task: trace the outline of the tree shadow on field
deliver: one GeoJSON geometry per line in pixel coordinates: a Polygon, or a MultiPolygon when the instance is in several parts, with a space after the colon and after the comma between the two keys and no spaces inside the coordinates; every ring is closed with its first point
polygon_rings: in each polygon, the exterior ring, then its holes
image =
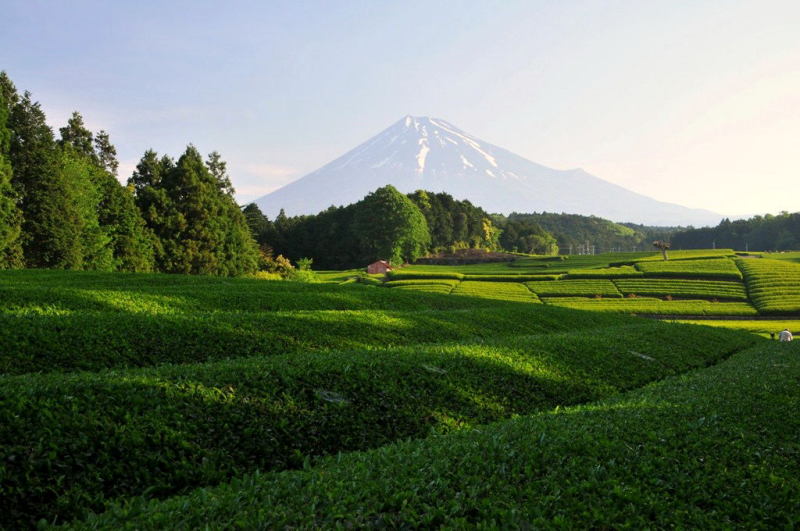
{"type": "MultiPolygon", "coordinates": [[[[254,470],[281,470],[302,467],[308,458],[381,446],[400,439],[424,437],[433,431],[444,432],[599,397],[598,392],[555,371],[534,374],[501,360],[432,348],[428,350],[400,349],[378,353],[364,351],[298,355],[233,361],[224,364],[180,366],[118,372],[78,373],[54,380],[55,375],[28,375],[7,380],[0,393],[17,393],[15,385],[28,390],[24,401],[7,401],[5,408],[24,429],[0,428],[0,456],[25,456],[11,461],[5,472],[7,491],[0,504],[0,523],[19,523],[21,517],[31,524],[41,518],[67,520],[77,517],[86,509],[99,511],[110,499],[143,494],[160,498],[186,492],[196,487],[215,484],[254,470]],[[54,395],[70,399],[53,401],[54,395]]],[[[471,345],[477,353],[482,345],[471,345]]]]}
{"type": "MultiPolygon", "coordinates": [[[[480,299],[475,308],[451,310],[387,310],[287,312],[194,312],[159,314],[119,311],[87,311],[62,314],[0,314],[0,374],[20,374],[28,372],[151,366],[166,363],[190,363],[251,356],[269,356],[278,354],[344,348],[382,349],[388,346],[422,344],[495,338],[524,334],[542,334],[570,329],[579,330],[630,322],[630,318],[593,312],[580,312],[528,303],[502,302],[488,306],[480,299]]],[[[468,302],[473,297],[459,296],[459,302],[468,302]]]]}

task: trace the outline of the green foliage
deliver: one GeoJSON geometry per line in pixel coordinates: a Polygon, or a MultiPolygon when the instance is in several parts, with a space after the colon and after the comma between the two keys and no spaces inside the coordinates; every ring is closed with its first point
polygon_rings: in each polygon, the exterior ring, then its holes
{"type": "Polygon", "coordinates": [[[95,186],[100,190],[100,201],[98,207],[98,219],[101,226],[110,238],[110,244],[113,256],[113,268],[118,271],[135,272],[148,272],[154,270],[154,238],[152,232],[147,228],[135,202],[131,188],[122,186],[112,174],[100,167],[91,172],[95,186]]]}
{"type": "Polygon", "coordinates": [[[469,280],[465,280],[456,286],[452,291],[453,295],[457,295],[478,297],[519,302],[537,303],[540,302],[537,296],[533,293],[523,283],[499,282],[489,282],[469,280]]]}
{"type": "Polygon", "coordinates": [[[605,279],[599,279],[595,280],[560,280],[549,282],[529,282],[526,284],[531,291],[535,293],[540,297],[566,297],[570,296],[587,297],[594,297],[592,296],[618,298],[622,296],[620,292],[611,280],[605,279]]]}
{"type": "Polygon", "coordinates": [[[75,153],[91,159],[96,163],[98,162],[94,148],[94,138],[92,133],[85,126],[82,115],[78,112],[74,110],[66,126],[59,129],[61,138],[58,143],[61,146],[70,146],[75,153]]]}
{"type": "MultiPolygon", "coordinates": [[[[341,286],[319,283],[269,282],[253,279],[220,279],[157,275],[9,271],[0,273],[0,373],[144,366],[166,363],[182,363],[224,359],[233,356],[262,355],[396,344],[425,343],[514,334],[523,328],[529,331],[564,330],[575,324],[563,309],[551,308],[546,312],[531,310],[530,306],[474,297],[447,297],[355,285],[341,286]]],[[[591,318],[581,317],[581,326],[618,324],[623,318],[599,314],[591,318]]]]}
{"type": "Polygon", "coordinates": [[[493,218],[502,231],[499,241],[503,249],[516,252],[544,255],[558,255],[559,247],[556,237],[529,216],[524,216],[513,214],[507,218],[503,216],[497,215],[493,218]]]}
{"type": "Polygon", "coordinates": [[[489,215],[479,207],[473,205],[468,200],[457,200],[447,193],[436,193],[418,190],[408,196],[422,213],[425,217],[430,233],[432,250],[449,250],[453,248],[476,248],[495,249],[499,248],[499,241],[500,231],[494,226],[489,215]]]}
{"type": "Polygon", "coordinates": [[[593,269],[572,269],[568,270],[566,278],[571,279],[584,279],[631,278],[642,277],[644,274],[632,266],[625,265],[621,266],[593,269]]]}
{"type": "Polygon", "coordinates": [[[567,308],[600,312],[613,312],[631,314],[656,315],[709,315],[732,316],[750,316],[759,314],[748,302],[713,302],[706,300],[665,300],[648,297],[597,299],[582,299],[578,297],[550,297],[542,300],[546,303],[567,308]]]}
{"type": "Polygon", "coordinates": [[[305,467],[314,456],[371,448],[402,439],[450,431],[563,405],[594,400],[723,358],[728,352],[752,344],[755,338],[707,328],[693,328],[685,335],[679,326],[652,322],[594,330],[588,334],[556,333],[537,334],[537,325],[520,328],[523,336],[453,344],[301,354],[233,360],[190,366],[168,366],[142,370],[7,377],[0,381],[0,458],[6,465],[0,516],[3,524],[29,523],[40,517],[63,520],[78,516],[86,509],[98,510],[116,497],[142,494],[161,497],[216,483],[246,472],[305,467]],[[645,351],[660,361],[656,364],[629,353],[645,351]],[[26,459],[8,459],[24,453],[26,459]]]}
{"type": "Polygon", "coordinates": [[[727,258],[718,258],[716,259],[706,259],[656,262],[657,261],[644,261],[636,263],[636,268],[644,273],[646,277],[667,277],[721,279],[742,280],[742,274],[733,261],[727,258]]]}
{"type": "MultiPolygon", "coordinates": [[[[524,244],[516,243],[518,234],[522,235],[527,230],[532,230],[536,233],[542,232],[547,234],[555,245],[555,251],[576,252],[588,242],[599,251],[642,249],[649,245],[648,237],[650,233],[643,227],[631,227],[594,216],[548,213],[529,214],[513,213],[509,217],[498,216],[494,218],[505,232],[501,238],[504,248],[512,249],[516,246],[518,250],[527,252],[524,244]]],[[[534,251],[538,254],[552,254],[539,251],[534,251]]]]}
{"type": "Polygon", "coordinates": [[[800,213],[781,212],[777,215],[767,214],[763,216],[758,215],[748,219],[732,221],[724,218],[717,227],[710,227],[695,229],[691,228],[673,235],[673,245],[688,249],[707,248],[714,246],[732,248],[742,250],[747,249],[755,251],[784,250],[795,250],[800,248],[800,213]]]}
{"type": "Polygon", "coordinates": [[[746,301],[748,297],[743,283],[734,281],[694,280],[665,278],[661,279],[651,278],[643,278],[641,279],[620,279],[614,281],[619,291],[626,295],[631,293],[639,295],[650,295],[661,296],[666,295],[689,298],[699,298],[737,300],[746,301]]]}
{"type": "MultiPolygon", "coordinates": [[[[562,408],[473,430],[404,442],[371,451],[328,458],[306,469],[285,473],[252,474],[223,485],[160,502],[139,499],[121,503],[109,512],[74,524],[74,528],[188,528],[236,526],[242,528],[476,527],[617,529],[622,528],[681,528],[692,529],[747,528],[781,529],[796,527],[800,492],[800,462],[797,458],[800,401],[796,386],[800,375],[800,346],[763,343],[713,367],[666,379],[638,390],[588,405],[562,408]]],[[[624,349],[636,366],[648,361],[634,356],[642,350],[624,349]]]]}
{"type": "Polygon", "coordinates": [[[17,204],[17,196],[12,185],[12,168],[8,158],[10,149],[11,133],[7,126],[9,111],[9,103],[5,99],[4,91],[0,90],[0,269],[11,267],[20,267],[22,263],[22,250],[20,244],[22,213],[17,204]]]}
{"type": "Polygon", "coordinates": [[[111,144],[109,135],[105,130],[100,130],[95,138],[95,152],[97,159],[97,164],[103,169],[112,175],[116,177],[117,175],[119,163],[118,164],[116,148],[111,144]]]}
{"type": "Polygon", "coordinates": [[[678,320],[677,322],[734,329],[739,330],[743,330],[769,338],[771,333],[775,336],[771,339],[776,339],[779,332],[784,329],[789,329],[795,336],[800,334],[800,320],[781,320],[775,319],[743,320],[706,319],[704,320],[678,320]]]}
{"type": "Polygon", "coordinates": [[[233,199],[223,163],[212,155],[209,160],[210,167],[204,163],[200,153],[190,145],[175,164],[167,157],[159,159],[153,151],[146,152],[130,181],[135,191],[137,203],[144,216],[144,220],[157,239],[156,260],[159,270],[174,273],[208,274],[234,276],[254,272],[258,266],[258,252],[245,218],[233,199]]]}
{"type": "Polygon", "coordinates": [[[776,314],[797,313],[800,309],[800,264],[784,261],[765,259],[741,259],[736,262],[743,272],[749,295],[753,303],[761,313],[770,314],[776,314]]]}
{"type": "Polygon", "coordinates": [[[411,200],[391,186],[387,185],[369,194],[361,201],[357,203],[353,219],[353,232],[359,244],[362,261],[366,264],[378,259],[386,259],[395,264],[406,262],[412,262],[425,253],[431,241],[425,217],[411,200]]]}

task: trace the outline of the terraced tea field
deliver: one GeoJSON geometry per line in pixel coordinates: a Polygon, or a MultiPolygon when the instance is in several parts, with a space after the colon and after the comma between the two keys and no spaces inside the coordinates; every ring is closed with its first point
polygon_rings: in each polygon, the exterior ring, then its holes
{"type": "Polygon", "coordinates": [[[743,280],[702,280],[696,272],[717,272],[722,259],[758,277],[730,258],[695,259],[688,278],[648,277],[637,262],[623,265],[606,257],[557,273],[487,272],[407,268],[375,286],[353,282],[350,274],[325,273],[326,282],[313,284],[251,279],[38,271],[0,271],[0,528],[29,528],[64,523],[74,528],[462,527],[473,525],[623,527],[792,525],[800,489],[796,416],[800,352],[792,345],[769,344],[743,325],[740,330],[638,319],[627,314],[756,316],[743,280]],[[622,270],[639,274],[574,279],[576,268],[589,275],[622,270]]]}
{"type": "MultiPolygon", "coordinates": [[[[712,317],[716,318],[800,314],[800,265],[791,262],[757,258],[740,259],[730,250],[671,251],[672,260],[664,261],[659,253],[621,253],[597,256],[521,258],[515,262],[492,265],[491,275],[487,263],[476,266],[459,266],[459,272],[448,266],[411,266],[392,273],[391,279],[414,279],[420,287],[409,286],[408,289],[420,289],[429,282],[448,279],[449,294],[462,292],[458,283],[471,282],[478,278],[508,284],[507,293],[524,293],[511,285],[523,282],[544,304],[582,310],[670,317],[681,316],[712,317]],[[514,270],[517,274],[500,274],[504,270],[514,270]],[[476,274],[480,267],[483,274],[476,274]]],[[[387,287],[396,286],[396,281],[386,282],[387,287]]],[[[493,289],[497,294],[502,292],[499,286],[493,289]]],[[[483,293],[475,291],[474,296],[481,297],[483,293]]],[[[447,294],[443,288],[437,292],[447,294]]]]}
{"type": "Polygon", "coordinates": [[[739,265],[744,273],[749,293],[754,305],[764,314],[784,314],[800,312],[800,264],[789,261],[783,261],[764,259],[748,259],[739,261],[739,265]]]}

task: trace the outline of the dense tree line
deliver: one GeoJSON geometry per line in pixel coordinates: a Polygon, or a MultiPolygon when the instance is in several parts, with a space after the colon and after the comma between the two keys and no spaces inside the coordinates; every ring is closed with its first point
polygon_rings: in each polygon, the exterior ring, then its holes
{"type": "Polygon", "coordinates": [[[305,257],[313,259],[316,268],[333,269],[360,267],[378,259],[385,259],[398,263],[416,260],[430,249],[431,240],[429,228],[425,217],[411,200],[391,186],[385,186],[369,194],[360,201],[344,207],[332,207],[315,215],[287,217],[282,210],[273,222],[264,216],[255,204],[248,204],[243,211],[248,223],[266,258],[278,255],[288,257],[295,261],[305,257]]]}
{"type": "Polygon", "coordinates": [[[717,227],[693,228],[676,233],[672,237],[672,249],[723,248],[730,248],[740,250],[762,251],[800,249],[800,213],[793,213],[783,212],[776,216],[768,214],[763,216],[755,216],[748,219],[732,221],[724,218],[717,227]]]}
{"type": "Polygon", "coordinates": [[[28,92],[20,94],[5,72],[0,72],[0,267],[31,267],[117,271],[154,271],[232,275],[257,270],[258,252],[244,217],[233,198],[233,191],[223,162],[216,152],[204,162],[195,147],[189,146],[177,162],[148,150],[126,187],[118,181],[116,151],[105,131],[93,133],[86,128],[81,115],[75,112],[56,136],[46,122],[45,114],[28,92]]]}
{"type": "Polygon", "coordinates": [[[597,253],[617,251],[650,250],[651,241],[655,239],[667,239],[677,229],[669,227],[650,227],[632,224],[619,224],[599,217],[570,214],[545,213],[513,213],[508,216],[495,215],[494,220],[503,231],[501,242],[505,249],[526,252],[532,247],[543,253],[542,249],[551,246],[563,253],[574,253],[585,252],[587,247],[597,253]],[[549,241],[548,236],[555,239],[554,243],[549,241]]]}
{"type": "Polygon", "coordinates": [[[418,190],[408,196],[424,215],[429,228],[431,240],[431,250],[435,252],[442,251],[449,251],[460,248],[482,248],[494,250],[500,246],[500,231],[493,223],[490,215],[467,200],[457,200],[447,193],[435,193],[418,190]]]}

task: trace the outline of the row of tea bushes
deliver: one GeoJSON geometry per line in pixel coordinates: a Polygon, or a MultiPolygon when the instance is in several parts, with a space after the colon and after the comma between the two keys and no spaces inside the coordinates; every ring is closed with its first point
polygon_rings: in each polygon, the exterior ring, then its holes
{"type": "Polygon", "coordinates": [[[529,289],[541,297],[568,297],[572,296],[587,297],[594,297],[592,296],[618,298],[623,296],[612,281],[607,279],[587,279],[585,280],[561,280],[550,282],[530,282],[526,283],[529,289]]]}
{"type": "Polygon", "coordinates": [[[798,457],[800,344],[763,343],[716,366],[669,379],[606,401],[513,419],[474,430],[392,445],[372,451],[335,456],[305,470],[249,475],[226,484],[162,502],[133,499],[69,527],[76,529],[317,528],[471,528],[582,528],[793,529],[799,525],[800,461],[798,457]]]}
{"type": "Polygon", "coordinates": [[[527,304],[470,297],[447,297],[382,289],[386,294],[398,296],[399,306],[405,297],[433,297],[449,302],[454,311],[373,311],[227,312],[162,315],[86,312],[67,314],[0,315],[0,375],[45,371],[93,370],[115,367],[151,366],[166,363],[191,363],[232,358],[308,352],[334,348],[367,348],[430,343],[531,333],[547,333],[569,329],[605,326],[621,323],[625,318],[599,314],[576,320],[573,313],[555,308],[539,309],[527,304]]]}
{"type": "Polygon", "coordinates": [[[216,483],[248,471],[293,468],[307,465],[311,457],[380,446],[392,441],[483,424],[515,415],[599,398],[695,367],[709,365],[754,342],[753,336],[702,327],[646,322],[634,325],[595,329],[585,334],[570,333],[508,338],[500,340],[377,350],[362,350],[288,355],[148,369],[86,373],[29,375],[0,378],[0,463],[4,464],[0,515],[0,526],[13,528],[28,525],[41,518],[62,520],[79,516],[84,509],[100,510],[109,499],[144,494],[161,497],[216,483]]]}
{"type": "Polygon", "coordinates": [[[744,301],[749,300],[743,283],[731,281],[697,280],[665,278],[647,278],[645,279],[627,279],[615,280],[614,283],[622,294],[651,295],[660,296],[669,295],[678,297],[735,300],[744,301]]]}
{"type": "Polygon", "coordinates": [[[518,302],[523,302],[536,303],[540,302],[536,294],[532,293],[523,283],[501,282],[491,282],[469,281],[470,280],[459,283],[452,292],[453,295],[477,297],[518,302]]]}
{"type": "Polygon", "coordinates": [[[741,280],[742,274],[734,261],[728,258],[713,258],[711,259],[656,261],[644,261],[635,263],[635,267],[647,277],[666,277],[741,280]]]}
{"type": "Polygon", "coordinates": [[[549,297],[542,299],[546,304],[560,307],[597,312],[615,312],[629,314],[658,315],[709,315],[732,316],[752,316],[758,314],[757,310],[747,302],[715,302],[704,300],[664,300],[650,297],[594,299],[575,297],[549,297]]]}
{"type": "Polygon", "coordinates": [[[744,274],[745,280],[751,300],[761,313],[770,314],[783,314],[800,312],[800,264],[787,261],[764,259],[739,259],[738,264],[744,274]]]}

